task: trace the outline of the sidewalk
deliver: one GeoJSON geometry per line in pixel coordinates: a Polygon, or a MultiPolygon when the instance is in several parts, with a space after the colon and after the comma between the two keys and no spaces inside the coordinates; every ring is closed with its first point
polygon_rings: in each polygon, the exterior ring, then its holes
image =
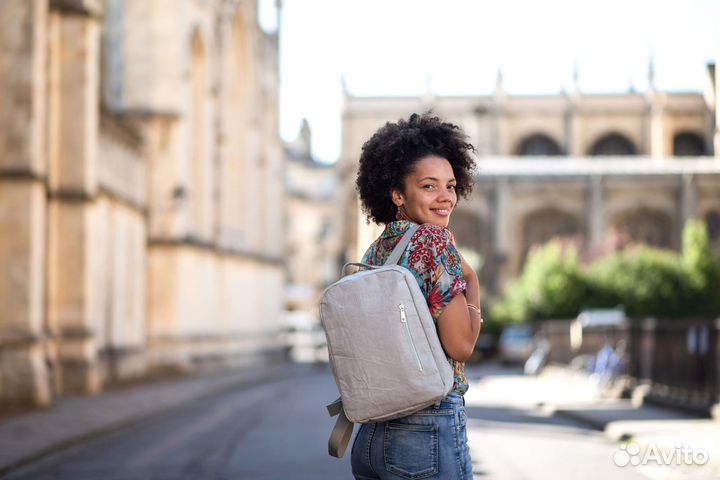
{"type": "Polygon", "coordinates": [[[282,363],[271,366],[215,373],[129,386],[123,389],[113,390],[94,396],[71,396],[58,398],[50,407],[17,414],[0,420],[0,476],[17,467],[59,450],[78,444],[105,433],[134,424],[142,420],[183,406],[203,398],[227,391],[298,374],[298,370],[309,367],[282,363]]]}
{"type": "Polygon", "coordinates": [[[720,479],[720,421],[702,417],[674,409],[646,404],[635,407],[630,399],[603,399],[598,394],[588,395],[594,381],[583,373],[573,371],[563,366],[554,365],[546,368],[540,376],[540,380],[559,386],[567,395],[556,395],[543,405],[543,409],[547,412],[579,422],[601,431],[612,441],[622,442],[619,461],[628,461],[649,478],[660,479],[720,479]],[[687,457],[683,453],[683,448],[689,449],[687,457]]]}

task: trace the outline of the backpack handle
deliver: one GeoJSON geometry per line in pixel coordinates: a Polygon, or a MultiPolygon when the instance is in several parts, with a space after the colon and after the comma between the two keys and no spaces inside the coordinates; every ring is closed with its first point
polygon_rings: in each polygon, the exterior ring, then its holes
{"type": "Polygon", "coordinates": [[[341,275],[343,278],[346,274],[345,271],[348,266],[356,266],[361,268],[362,269],[375,269],[380,267],[372,265],[356,262],[349,262],[345,264],[344,264],[341,271],[341,275]]]}

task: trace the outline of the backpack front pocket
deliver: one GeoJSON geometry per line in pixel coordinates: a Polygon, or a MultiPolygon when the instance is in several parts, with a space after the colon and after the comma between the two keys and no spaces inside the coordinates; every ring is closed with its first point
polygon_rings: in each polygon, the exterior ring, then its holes
{"type": "Polygon", "coordinates": [[[404,304],[400,304],[398,305],[400,312],[400,320],[403,325],[412,351],[415,357],[419,370],[423,372],[423,367],[416,347],[411,334],[407,320],[404,304]]]}

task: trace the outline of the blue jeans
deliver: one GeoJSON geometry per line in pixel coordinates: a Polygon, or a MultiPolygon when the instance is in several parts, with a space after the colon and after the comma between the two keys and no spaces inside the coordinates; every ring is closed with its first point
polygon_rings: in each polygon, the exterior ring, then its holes
{"type": "Polygon", "coordinates": [[[467,440],[466,424],[467,420],[463,396],[456,392],[452,392],[440,402],[408,416],[384,422],[362,424],[356,436],[352,447],[351,462],[353,475],[357,480],[380,479],[420,479],[467,480],[473,478],[472,467],[467,440]]]}

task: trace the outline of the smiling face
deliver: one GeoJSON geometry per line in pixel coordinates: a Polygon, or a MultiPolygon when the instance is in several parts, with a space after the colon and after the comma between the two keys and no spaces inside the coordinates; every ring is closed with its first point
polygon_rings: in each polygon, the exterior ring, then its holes
{"type": "Polygon", "coordinates": [[[457,203],[456,182],[451,164],[443,157],[431,155],[417,161],[404,181],[404,192],[395,189],[391,193],[392,201],[397,206],[402,206],[404,213],[409,219],[418,224],[429,223],[441,226],[447,227],[453,208],[457,203]]]}

